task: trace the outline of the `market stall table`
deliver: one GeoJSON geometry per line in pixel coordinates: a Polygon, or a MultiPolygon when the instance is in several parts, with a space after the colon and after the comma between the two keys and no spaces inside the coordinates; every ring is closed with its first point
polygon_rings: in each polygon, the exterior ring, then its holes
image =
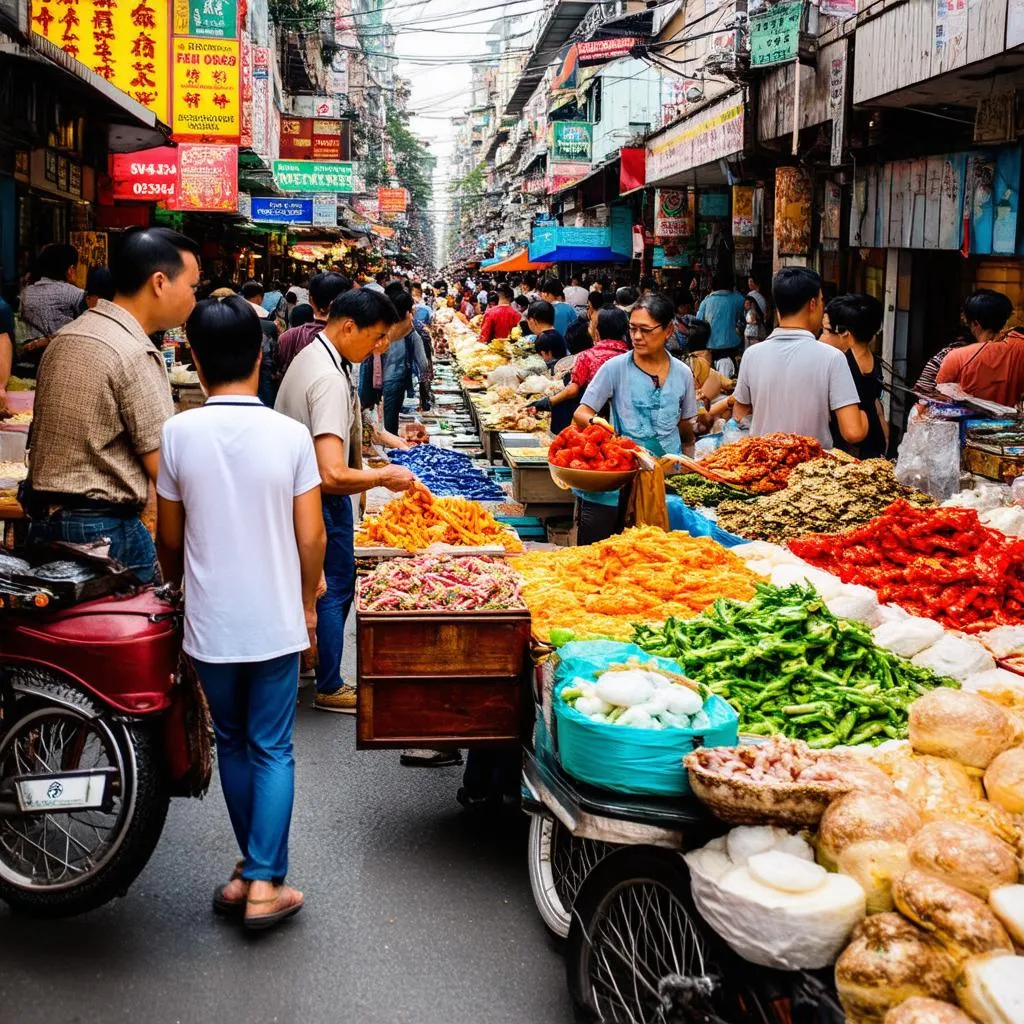
{"type": "Polygon", "coordinates": [[[573,493],[557,486],[550,475],[546,453],[545,442],[535,435],[502,433],[500,439],[505,460],[512,469],[512,493],[515,500],[531,507],[539,505],[560,507],[555,511],[564,513],[564,506],[574,504],[573,493]],[[517,451],[511,455],[510,450],[519,450],[536,447],[538,456],[530,456],[517,451]]]}

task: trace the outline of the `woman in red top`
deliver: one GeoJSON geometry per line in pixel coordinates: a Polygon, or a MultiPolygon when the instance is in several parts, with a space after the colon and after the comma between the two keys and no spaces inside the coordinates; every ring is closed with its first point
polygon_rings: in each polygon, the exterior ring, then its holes
{"type": "Polygon", "coordinates": [[[625,353],[629,347],[623,339],[628,330],[628,318],[623,310],[613,307],[607,307],[600,310],[592,323],[592,330],[597,340],[592,347],[581,352],[576,357],[570,381],[562,391],[550,398],[541,398],[531,405],[538,411],[550,411],[553,406],[576,400],[582,395],[603,364],[613,357],[625,353]]]}

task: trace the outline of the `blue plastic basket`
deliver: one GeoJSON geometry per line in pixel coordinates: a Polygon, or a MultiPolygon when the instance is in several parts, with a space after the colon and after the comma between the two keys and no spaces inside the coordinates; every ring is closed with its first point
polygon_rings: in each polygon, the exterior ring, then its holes
{"type": "Polygon", "coordinates": [[[659,796],[683,796],[690,792],[688,776],[681,760],[698,746],[730,746],[738,743],[738,715],[726,701],[715,695],[708,698],[704,708],[711,722],[710,728],[699,730],[668,728],[661,730],[646,730],[593,721],[575,710],[561,699],[561,691],[583,673],[572,671],[575,662],[609,665],[623,662],[634,653],[646,662],[654,661],[669,671],[681,671],[674,662],[651,657],[632,644],[593,641],[568,644],[560,651],[561,664],[557,670],[553,698],[557,756],[564,771],[583,782],[618,793],[659,796]]]}

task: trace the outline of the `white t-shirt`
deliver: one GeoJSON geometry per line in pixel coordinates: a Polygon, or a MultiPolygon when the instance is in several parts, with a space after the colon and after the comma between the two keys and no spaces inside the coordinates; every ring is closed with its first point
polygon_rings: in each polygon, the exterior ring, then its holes
{"type": "Polygon", "coordinates": [[[752,407],[751,434],[758,436],[775,432],[785,432],[817,438],[826,450],[834,447],[829,423],[831,411],[858,403],[859,399],[846,357],[838,349],[819,341],[809,331],[779,328],[764,341],[747,350],[742,359],[734,395],[736,402],[752,407]]]}
{"type": "Polygon", "coordinates": [[[302,604],[300,560],[294,533],[293,499],[321,484],[311,436],[302,425],[263,406],[256,397],[211,397],[205,406],[176,415],[164,424],[157,492],[164,498],[185,505],[184,585],[185,593],[185,652],[202,661],[216,663],[262,662],[309,647],[302,604]]]}
{"type": "Polygon", "coordinates": [[[578,312],[582,312],[586,307],[588,303],[589,294],[586,288],[581,286],[569,285],[564,288],[564,298],[566,302],[574,307],[578,312]]]}

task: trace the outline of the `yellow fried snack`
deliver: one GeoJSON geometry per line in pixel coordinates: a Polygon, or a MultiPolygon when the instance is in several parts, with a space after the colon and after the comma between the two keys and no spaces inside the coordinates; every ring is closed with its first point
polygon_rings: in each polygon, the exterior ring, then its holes
{"type": "Polygon", "coordinates": [[[355,539],[356,547],[386,546],[417,553],[436,543],[466,547],[500,546],[511,552],[523,551],[522,543],[477,502],[458,497],[436,497],[421,484],[416,483],[407,493],[387,503],[377,517],[365,520],[355,539]]]}

